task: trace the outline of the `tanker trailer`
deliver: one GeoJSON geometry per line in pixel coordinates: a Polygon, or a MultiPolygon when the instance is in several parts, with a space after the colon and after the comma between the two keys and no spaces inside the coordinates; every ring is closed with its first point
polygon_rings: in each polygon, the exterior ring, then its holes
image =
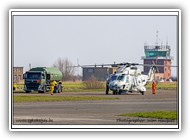
{"type": "Polygon", "coordinates": [[[52,81],[56,81],[57,82],[56,89],[58,89],[54,92],[62,92],[62,73],[58,68],[46,67],[36,67],[31,69],[24,74],[24,89],[26,93],[30,93],[32,91],[38,91],[38,93],[44,93],[50,91],[50,84],[52,81]]]}

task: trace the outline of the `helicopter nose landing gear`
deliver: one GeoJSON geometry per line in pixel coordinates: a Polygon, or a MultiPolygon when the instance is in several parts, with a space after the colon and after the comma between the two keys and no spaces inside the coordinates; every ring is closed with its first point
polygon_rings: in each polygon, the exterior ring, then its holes
{"type": "Polygon", "coordinates": [[[120,90],[114,90],[113,93],[113,95],[121,95],[122,91],[120,90]]]}

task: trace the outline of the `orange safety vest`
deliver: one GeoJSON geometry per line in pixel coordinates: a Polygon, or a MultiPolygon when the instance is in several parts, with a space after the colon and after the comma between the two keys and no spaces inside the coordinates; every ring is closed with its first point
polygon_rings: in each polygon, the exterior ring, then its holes
{"type": "Polygon", "coordinates": [[[156,93],[156,83],[154,81],[152,84],[152,93],[156,93]]]}

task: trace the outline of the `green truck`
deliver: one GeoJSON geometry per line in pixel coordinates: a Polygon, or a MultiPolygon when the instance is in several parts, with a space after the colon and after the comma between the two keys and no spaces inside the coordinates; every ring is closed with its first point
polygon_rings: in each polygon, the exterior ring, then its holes
{"type": "Polygon", "coordinates": [[[24,89],[26,93],[30,93],[32,91],[38,91],[38,93],[44,93],[50,91],[50,84],[52,81],[56,81],[57,83],[54,88],[54,93],[57,92],[62,92],[62,73],[59,69],[50,67],[36,67],[31,69],[24,74],[24,89]]]}

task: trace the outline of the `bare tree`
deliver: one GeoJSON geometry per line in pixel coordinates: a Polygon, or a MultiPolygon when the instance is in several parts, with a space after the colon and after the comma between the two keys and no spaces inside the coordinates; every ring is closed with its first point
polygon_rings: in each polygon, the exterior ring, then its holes
{"type": "Polygon", "coordinates": [[[63,75],[63,79],[61,80],[66,81],[73,80],[75,70],[74,69],[72,62],[70,61],[66,58],[59,58],[53,65],[53,67],[57,67],[62,73],[63,75]]]}

